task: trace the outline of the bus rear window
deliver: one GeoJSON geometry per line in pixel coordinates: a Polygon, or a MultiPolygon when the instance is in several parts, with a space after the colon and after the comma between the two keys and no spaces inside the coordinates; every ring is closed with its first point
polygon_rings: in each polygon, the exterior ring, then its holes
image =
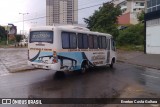
{"type": "Polygon", "coordinates": [[[53,31],[31,31],[30,34],[30,43],[35,42],[40,42],[53,43],[53,38],[54,34],[53,36],[53,31]]]}

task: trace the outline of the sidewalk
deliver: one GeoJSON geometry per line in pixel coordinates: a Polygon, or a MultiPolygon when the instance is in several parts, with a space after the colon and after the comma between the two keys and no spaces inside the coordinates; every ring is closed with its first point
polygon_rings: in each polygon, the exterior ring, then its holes
{"type": "Polygon", "coordinates": [[[122,62],[126,62],[132,64],[134,64],[140,66],[151,68],[155,69],[159,69],[160,71],[160,53],[159,55],[155,54],[144,54],[143,52],[135,51],[128,51],[130,52],[126,51],[118,50],[117,53],[118,59],[117,57],[118,61],[122,62]]]}
{"type": "Polygon", "coordinates": [[[28,66],[27,61],[27,48],[0,48],[0,75],[8,75],[6,74],[16,72],[29,70],[36,69],[30,66],[28,66]]]}

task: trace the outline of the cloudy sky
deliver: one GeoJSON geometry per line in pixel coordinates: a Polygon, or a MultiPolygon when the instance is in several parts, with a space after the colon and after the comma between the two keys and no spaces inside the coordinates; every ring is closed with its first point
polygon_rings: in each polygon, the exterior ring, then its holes
{"type": "MultiPolygon", "coordinates": [[[[0,25],[7,25],[8,23],[12,23],[18,26],[18,32],[23,29],[23,16],[20,14],[18,13],[30,13],[27,15],[25,15],[25,20],[32,19],[40,17],[44,17],[44,18],[37,19],[35,20],[25,21],[25,30],[28,31],[28,30],[31,26],[40,25],[45,25],[46,21],[45,17],[44,16],[46,16],[46,0],[0,0],[0,25]]],[[[95,10],[98,9],[99,6],[95,6],[97,7],[88,8],[83,10],[78,11],[78,18],[79,24],[84,24],[83,20],[84,16],[86,18],[91,15],[92,15],[95,10]]],[[[78,0],[78,8],[80,9],[86,7],[92,6],[94,5],[101,4],[101,3],[109,1],[110,0],[78,0]]]]}

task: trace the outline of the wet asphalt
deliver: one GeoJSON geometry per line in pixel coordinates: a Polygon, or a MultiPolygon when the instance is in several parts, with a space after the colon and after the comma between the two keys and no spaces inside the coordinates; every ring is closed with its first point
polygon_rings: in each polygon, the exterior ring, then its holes
{"type": "MultiPolygon", "coordinates": [[[[143,98],[160,98],[160,70],[151,69],[132,65],[125,63],[120,63],[120,62],[115,65],[113,69],[107,67],[103,67],[92,69],[84,74],[77,73],[73,72],[66,72],[65,78],[55,78],[55,71],[49,70],[40,70],[42,69],[30,71],[18,73],[14,73],[6,75],[0,76],[0,97],[3,98],[143,98]]],[[[113,105],[22,105],[0,105],[0,107],[113,107],[113,105]]],[[[140,107],[152,107],[152,105],[140,105],[140,107]]],[[[120,106],[115,105],[115,107],[123,107],[122,105],[120,106]]],[[[132,107],[134,105],[128,105],[132,107]]]]}

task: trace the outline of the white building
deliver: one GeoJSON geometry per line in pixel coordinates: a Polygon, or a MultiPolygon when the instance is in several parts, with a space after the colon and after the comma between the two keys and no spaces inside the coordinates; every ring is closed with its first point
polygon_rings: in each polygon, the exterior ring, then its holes
{"type": "Polygon", "coordinates": [[[62,24],[77,24],[78,22],[78,0],[46,0],[46,16],[47,16],[46,20],[46,24],[49,25],[53,25],[54,23],[57,24],[55,23],[62,24]]]}
{"type": "Polygon", "coordinates": [[[145,47],[145,52],[148,54],[160,54],[160,0],[147,0],[146,4],[147,2],[146,13],[147,11],[145,18],[146,33],[145,42],[146,40],[145,47]]]}
{"type": "Polygon", "coordinates": [[[145,10],[145,0],[112,0],[112,1],[115,5],[119,5],[121,7],[122,13],[122,14],[118,19],[119,24],[136,24],[138,23],[138,19],[137,18],[140,13],[145,10]]]}

